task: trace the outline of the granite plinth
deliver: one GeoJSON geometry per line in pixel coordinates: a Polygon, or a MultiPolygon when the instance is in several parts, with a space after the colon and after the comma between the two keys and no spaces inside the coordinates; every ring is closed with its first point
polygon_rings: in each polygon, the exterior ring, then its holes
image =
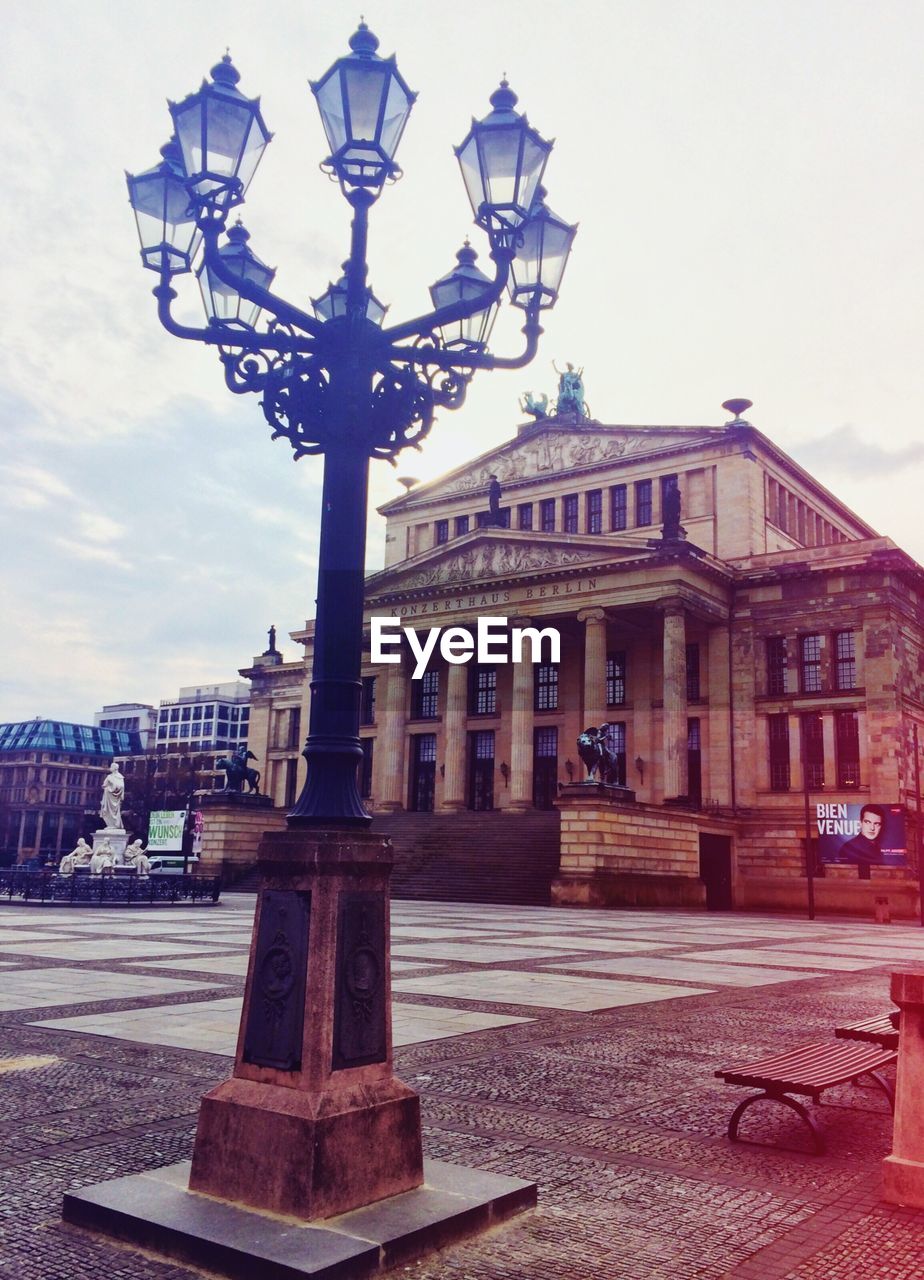
{"type": "Polygon", "coordinates": [[[65,1195],[63,1213],[67,1222],[235,1280],[296,1280],[309,1277],[315,1280],[366,1276],[411,1261],[433,1250],[488,1228],[536,1205],[537,1186],[521,1179],[425,1160],[423,1186],[321,1222],[305,1222],[262,1212],[188,1190],[188,1162],[83,1188],[65,1195]]]}

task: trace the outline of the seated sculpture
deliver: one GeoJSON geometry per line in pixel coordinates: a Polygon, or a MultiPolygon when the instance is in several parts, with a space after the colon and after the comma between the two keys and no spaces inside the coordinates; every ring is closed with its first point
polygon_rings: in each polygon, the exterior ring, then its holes
{"type": "Polygon", "coordinates": [[[75,868],[88,866],[92,857],[92,851],[85,839],[81,837],[72,851],[62,857],[59,867],[59,874],[66,875],[73,874],[75,868]]]}
{"type": "Polygon", "coordinates": [[[114,865],[113,849],[107,840],[103,840],[94,850],[89,864],[91,876],[96,876],[111,872],[114,865]]]}
{"type": "Polygon", "coordinates": [[[140,876],[146,876],[150,870],[150,861],[146,854],[146,849],[142,847],[141,839],[136,839],[127,846],[123,854],[124,865],[133,868],[140,876]]]}

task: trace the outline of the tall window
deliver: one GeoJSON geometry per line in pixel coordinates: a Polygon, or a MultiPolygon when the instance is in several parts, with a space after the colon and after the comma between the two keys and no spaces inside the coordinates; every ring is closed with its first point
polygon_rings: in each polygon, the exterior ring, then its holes
{"type": "Polygon", "coordinates": [[[766,643],[767,671],[767,692],[771,695],[779,695],[787,693],[787,656],[785,638],[778,636],[767,638],[766,643]]]}
{"type": "Polygon", "coordinates": [[[434,669],[425,671],[420,679],[412,681],[413,697],[413,717],[421,719],[436,719],[438,714],[438,697],[439,671],[434,669]]]}
{"type": "Polygon", "coordinates": [[[608,706],[616,706],[625,704],[626,698],[626,655],[625,650],[608,654],[606,665],[606,693],[608,706]]]}
{"type": "Polygon", "coordinates": [[[362,678],[361,712],[360,723],[364,725],[371,725],[375,723],[376,685],[376,676],[368,676],[362,678]]]}
{"type": "Polygon", "coordinates": [[[533,760],[533,802],[535,807],[541,809],[552,809],[557,792],[558,752],[558,732],[556,727],[543,727],[534,729],[533,760]]]}
{"type": "Polygon", "coordinates": [[[838,690],[849,690],[857,687],[857,680],[855,650],[855,639],[853,631],[841,631],[835,633],[835,685],[838,690]]]}
{"type": "Polygon", "coordinates": [[[445,543],[449,541],[449,519],[442,519],[435,522],[435,542],[437,545],[445,543]]]}
{"type": "Polygon", "coordinates": [[[820,692],[822,688],[821,669],[821,637],[818,633],[800,636],[800,684],[802,693],[811,693],[820,692]]]}
{"type": "Polygon", "coordinates": [[[768,716],[769,760],[770,788],[774,791],[788,791],[791,785],[790,770],[789,717],[785,713],[768,716]]]}
{"type": "Polygon", "coordinates": [[[702,768],[701,727],[699,718],[690,718],[687,722],[687,767],[688,775],[687,794],[692,804],[696,806],[700,805],[702,801],[702,768]]]}
{"type": "Polygon", "coordinates": [[[458,537],[468,533],[470,528],[470,517],[466,515],[455,517],[455,536],[458,537]]]}
{"type": "Polygon", "coordinates": [[[588,534],[599,534],[603,532],[603,495],[602,490],[594,490],[588,492],[586,496],[586,526],[588,534]]]}
{"type": "Polygon", "coordinates": [[[856,711],[842,711],[835,714],[836,769],[838,786],[846,788],[860,786],[860,763],[858,715],[856,711]]]}
{"type": "Polygon", "coordinates": [[[360,779],[360,793],[362,798],[367,799],[372,796],[372,779],[374,739],[370,737],[360,738],[362,757],[360,779]]]}
{"type": "Polygon", "coordinates": [[[652,498],[652,480],[643,480],[635,482],[635,522],[637,526],[646,526],[651,524],[653,519],[652,498]]]}
{"type": "Polygon", "coordinates": [[[541,500],[540,505],[540,527],[542,532],[555,532],[555,498],[541,500]]]}
{"type": "Polygon", "coordinates": [[[805,784],[809,790],[818,790],[824,788],[824,750],[822,716],[818,713],[804,713],[801,718],[802,727],[803,765],[805,772],[805,784]]]}
{"type": "Polygon", "coordinates": [[[469,667],[469,715],[496,715],[496,668],[472,663],[469,667]]]}
{"type": "Polygon", "coordinates": [[[297,794],[297,779],[298,759],[290,759],[285,761],[284,786],[284,806],[289,807],[294,805],[297,794]]]}
{"type": "Polygon", "coordinates": [[[624,722],[611,723],[607,727],[605,743],[607,747],[613,755],[615,762],[614,772],[616,785],[626,786],[626,726],[624,722]]]}
{"type": "Polygon", "coordinates": [[[518,505],[517,511],[518,515],[518,527],[520,530],[531,531],[533,528],[533,503],[518,505]]]}
{"type": "Polygon", "coordinates": [[[577,494],[570,494],[563,497],[563,531],[566,533],[577,533],[579,516],[578,512],[579,504],[579,498],[577,494]]]}
{"type": "Polygon", "coordinates": [[[411,742],[412,751],[411,766],[410,809],[416,812],[431,812],[434,807],[436,761],[436,734],[412,735],[411,742]]]}
{"type": "Polygon", "coordinates": [[[627,487],[624,483],[610,488],[610,521],[613,532],[627,529],[627,487]]]}
{"type": "Polygon", "coordinates": [[[469,734],[470,746],[469,806],[472,810],[481,811],[493,809],[494,785],[494,731],[480,731],[469,734]]]}
{"type": "Polygon", "coordinates": [[[686,695],[688,700],[693,701],[699,700],[701,696],[700,663],[700,647],[698,643],[686,644],[685,658],[686,674],[686,695]]]}
{"type": "Polygon", "coordinates": [[[535,669],[534,696],[534,710],[539,711],[558,710],[558,680],[559,670],[557,665],[551,664],[540,664],[535,669]]]}

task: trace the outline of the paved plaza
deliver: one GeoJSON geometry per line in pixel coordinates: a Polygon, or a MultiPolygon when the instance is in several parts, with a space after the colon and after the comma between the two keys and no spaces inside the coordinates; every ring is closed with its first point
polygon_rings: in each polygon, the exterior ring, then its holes
{"type": "MultiPolygon", "coordinates": [[[[749,1110],[750,1135],[801,1150],[729,1144],[724,1133],[731,1109],[746,1093],[715,1080],[716,1067],[830,1035],[834,1026],[888,1010],[889,969],[924,963],[924,930],[910,926],[729,914],[578,911],[465,904],[393,903],[394,1040],[397,1073],[422,1094],[426,1155],[538,1182],[539,1208],[485,1236],[400,1270],[418,1280],[706,1280],[859,1280],[924,1278],[924,1213],[886,1207],[878,1195],[880,1161],[890,1148],[891,1119],[880,1094],[855,1088],[833,1091],[817,1113],[829,1143],[826,1157],[812,1156],[795,1115],[770,1103],[749,1110]]],[[[191,1280],[193,1272],[85,1234],[59,1220],[64,1190],[190,1158],[199,1096],[229,1073],[238,1024],[254,898],[239,894],[211,908],[129,912],[0,906],[0,1276],[28,1280],[191,1280]]]]}

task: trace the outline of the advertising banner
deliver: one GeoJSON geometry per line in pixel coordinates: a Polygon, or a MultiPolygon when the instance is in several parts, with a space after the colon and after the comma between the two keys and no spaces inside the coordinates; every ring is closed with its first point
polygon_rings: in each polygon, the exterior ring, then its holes
{"type": "Polygon", "coordinates": [[[177,811],[158,811],[150,813],[149,829],[147,847],[149,854],[155,852],[178,852],[182,850],[182,843],[186,817],[186,810],[177,811]]]}
{"type": "Polygon", "coordinates": [[[817,803],[814,808],[820,861],[828,865],[855,865],[860,878],[869,878],[871,866],[903,867],[907,865],[905,819],[902,806],[876,803],[857,804],[817,803]]]}
{"type": "Polygon", "coordinates": [[[194,811],[192,815],[192,845],[191,852],[195,855],[200,855],[202,851],[202,839],[204,827],[204,821],[202,811],[194,811]]]}

